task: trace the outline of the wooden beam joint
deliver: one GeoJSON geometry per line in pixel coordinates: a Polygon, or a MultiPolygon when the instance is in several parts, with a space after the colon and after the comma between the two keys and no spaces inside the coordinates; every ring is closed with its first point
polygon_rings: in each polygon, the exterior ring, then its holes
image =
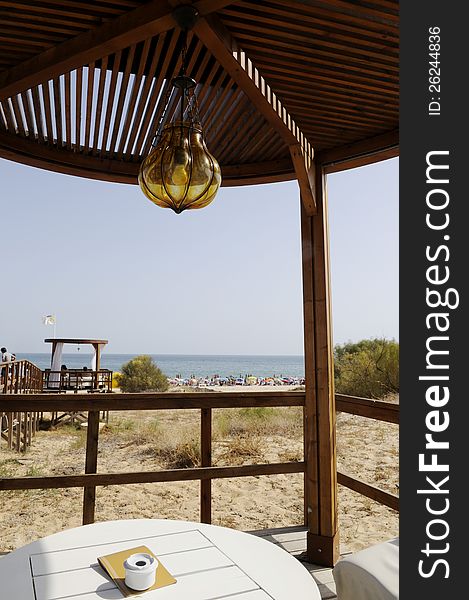
{"type": "Polygon", "coordinates": [[[290,152],[296,175],[300,189],[302,202],[307,216],[312,216],[317,213],[316,194],[316,165],[304,151],[300,144],[290,145],[290,152]]]}

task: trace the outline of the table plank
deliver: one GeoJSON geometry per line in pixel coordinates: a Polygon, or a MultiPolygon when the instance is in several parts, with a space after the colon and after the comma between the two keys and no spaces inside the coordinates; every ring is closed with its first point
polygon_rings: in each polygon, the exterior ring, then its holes
{"type": "Polygon", "coordinates": [[[80,595],[93,592],[98,595],[103,591],[114,589],[116,588],[115,583],[108,578],[100,567],[96,566],[95,568],[90,567],[83,569],[73,570],[34,577],[34,584],[36,596],[36,600],[54,600],[69,597],[73,598],[80,595]],[[71,590],[73,595],[70,594],[71,590]]]}
{"type": "Polygon", "coordinates": [[[162,558],[162,562],[171,574],[176,578],[199,572],[209,571],[234,565],[233,562],[215,547],[201,549],[171,554],[162,558]]]}
{"type": "Polygon", "coordinates": [[[31,555],[32,574],[36,576],[89,567],[92,564],[97,564],[97,557],[142,545],[148,546],[158,558],[172,553],[209,547],[214,545],[197,530],[190,531],[139,538],[132,538],[124,540],[118,540],[104,544],[99,544],[66,549],[58,551],[39,553],[31,555]]]}
{"type": "MultiPolygon", "coordinates": [[[[231,597],[235,600],[238,596],[247,592],[259,590],[258,585],[234,564],[225,568],[211,569],[210,568],[180,576],[176,584],[146,593],[145,597],[149,600],[178,600],[190,598],[192,600],[209,600],[215,598],[231,597]]],[[[36,600],[83,600],[88,594],[90,598],[123,598],[114,583],[108,580],[101,569],[98,567],[52,574],[36,577],[34,581],[36,593],[36,600]]],[[[271,597],[265,594],[262,599],[271,597]]]]}

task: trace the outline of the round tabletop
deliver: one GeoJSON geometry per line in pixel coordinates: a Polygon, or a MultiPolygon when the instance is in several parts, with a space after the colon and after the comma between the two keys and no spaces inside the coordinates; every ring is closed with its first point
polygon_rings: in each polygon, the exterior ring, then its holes
{"type": "Polygon", "coordinates": [[[205,600],[228,597],[238,600],[321,600],[318,587],[309,573],[299,561],[272,543],[250,534],[222,527],[186,521],[142,519],[101,522],[67,530],[41,539],[19,549],[0,559],[1,597],[25,600],[71,600],[118,599],[124,596],[97,563],[98,557],[143,545],[147,546],[176,580],[176,584],[144,593],[147,600],[205,600]]]}

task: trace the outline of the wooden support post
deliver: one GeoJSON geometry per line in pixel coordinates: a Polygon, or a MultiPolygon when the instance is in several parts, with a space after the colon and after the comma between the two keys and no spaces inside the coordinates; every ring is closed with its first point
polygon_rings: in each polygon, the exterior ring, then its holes
{"type": "Polygon", "coordinates": [[[98,344],[93,344],[94,349],[96,357],[95,364],[95,371],[94,375],[93,388],[96,390],[100,389],[99,388],[99,378],[98,373],[101,367],[100,366],[100,345],[98,344]]]}
{"type": "Polygon", "coordinates": [[[30,415],[29,411],[24,413],[25,419],[24,417],[23,434],[23,449],[22,447],[23,452],[26,452],[29,445],[29,419],[30,415]]]}
{"type": "Polygon", "coordinates": [[[14,387],[14,393],[18,394],[20,390],[20,364],[15,362],[11,367],[14,387]]]}
{"type": "Polygon", "coordinates": [[[29,414],[28,423],[28,446],[31,446],[32,443],[33,433],[34,413],[29,411],[28,416],[29,414]]]}
{"type": "Polygon", "coordinates": [[[11,412],[7,413],[8,424],[7,437],[7,441],[8,449],[12,450],[13,446],[13,420],[15,417],[15,413],[11,412]]]}
{"type": "Polygon", "coordinates": [[[308,217],[302,203],[303,291],[304,299],[305,359],[306,392],[304,417],[305,429],[305,508],[308,528],[307,539],[307,553],[310,562],[329,566],[333,566],[340,556],[337,516],[337,474],[336,470],[335,413],[332,335],[327,206],[323,169],[317,164],[316,177],[316,194],[317,214],[308,217]]]}
{"type": "MultiPolygon", "coordinates": [[[[87,435],[86,454],[85,473],[97,473],[98,442],[99,428],[99,411],[88,411],[87,435]]],[[[96,486],[85,486],[84,490],[83,507],[83,525],[89,524],[94,522],[95,510],[96,486]]]]}
{"type": "Polygon", "coordinates": [[[19,441],[18,451],[20,452],[24,452],[26,451],[25,442],[26,423],[27,413],[23,412],[19,414],[21,415],[19,423],[19,433],[18,437],[19,441]]]}
{"type": "Polygon", "coordinates": [[[313,260],[311,219],[308,215],[300,197],[301,220],[302,262],[303,290],[304,342],[305,356],[305,405],[303,413],[304,417],[304,458],[305,462],[304,493],[305,526],[307,526],[309,532],[315,532],[319,530],[317,446],[317,422],[315,388],[315,361],[314,328],[313,279],[313,260]]]}
{"type": "Polygon", "coordinates": [[[21,443],[21,435],[22,423],[23,413],[21,412],[17,412],[15,437],[15,450],[20,453],[21,443]]]}
{"type": "MultiPolygon", "coordinates": [[[[201,467],[210,467],[212,458],[212,408],[203,408],[201,411],[201,467]]],[[[201,480],[200,487],[200,519],[202,523],[211,524],[211,501],[212,483],[210,479],[205,480],[201,480]]]]}

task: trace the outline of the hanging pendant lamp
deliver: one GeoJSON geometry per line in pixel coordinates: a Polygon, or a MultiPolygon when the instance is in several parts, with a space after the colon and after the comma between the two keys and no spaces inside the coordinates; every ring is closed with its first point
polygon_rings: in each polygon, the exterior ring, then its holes
{"type": "Polygon", "coordinates": [[[170,208],[178,214],[185,210],[203,208],[212,202],[221,184],[221,172],[218,162],[207,149],[198,111],[197,98],[195,93],[196,81],[186,75],[186,50],[187,30],[191,28],[195,22],[197,15],[196,9],[191,6],[183,5],[172,14],[183,31],[182,58],[182,65],[180,73],[172,82],[172,89],[167,99],[151,151],[141,164],[138,180],[143,193],[159,207],[170,208]],[[169,105],[175,105],[170,101],[176,95],[176,108],[171,122],[165,124],[165,114],[169,105]]]}

